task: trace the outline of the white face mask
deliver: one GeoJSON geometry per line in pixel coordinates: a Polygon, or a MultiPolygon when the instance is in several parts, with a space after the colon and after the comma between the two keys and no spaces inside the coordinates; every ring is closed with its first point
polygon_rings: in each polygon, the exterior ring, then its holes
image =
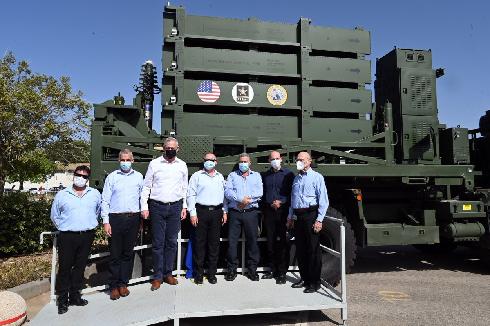
{"type": "Polygon", "coordinates": [[[81,188],[85,187],[87,180],[82,177],[78,176],[75,176],[73,180],[73,184],[77,187],[81,188]]]}
{"type": "Polygon", "coordinates": [[[296,167],[298,171],[300,171],[304,169],[305,167],[305,166],[304,162],[300,161],[297,161],[296,163],[296,167]]]}
{"type": "Polygon", "coordinates": [[[282,160],[280,159],[272,159],[270,163],[273,169],[278,170],[282,167],[281,166],[282,160]]]}

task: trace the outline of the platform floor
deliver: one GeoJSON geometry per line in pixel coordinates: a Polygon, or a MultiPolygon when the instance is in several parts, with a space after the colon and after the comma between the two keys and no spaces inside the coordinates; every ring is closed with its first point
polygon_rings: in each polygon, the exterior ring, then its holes
{"type": "Polygon", "coordinates": [[[52,302],[46,305],[29,324],[34,325],[136,325],[149,325],[173,319],[177,321],[181,318],[285,312],[290,311],[319,310],[343,307],[341,300],[337,295],[324,287],[316,293],[310,294],[304,294],[301,289],[291,289],[291,284],[297,280],[297,274],[287,274],[287,283],[283,285],[275,285],[275,279],[253,282],[240,274],[234,282],[227,282],[222,275],[218,275],[218,283],[214,285],[209,284],[206,279],[203,285],[196,285],[190,280],[183,278],[179,278],[179,285],[171,286],[164,284],[158,291],[150,291],[150,284],[146,283],[130,286],[131,295],[112,302],[107,292],[99,292],[83,295],[90,302],[86,307],[80,307],[70,306],[69,311],[62,315],[58,315],[56,305],[52,302]]]}

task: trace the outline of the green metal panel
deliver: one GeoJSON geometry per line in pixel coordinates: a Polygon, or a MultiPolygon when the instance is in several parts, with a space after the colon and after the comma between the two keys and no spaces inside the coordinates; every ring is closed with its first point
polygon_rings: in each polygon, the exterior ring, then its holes
{"type": "Polygon", "coordinates": [[[313,80],[320,80],[331,81],[346,82],[364,84],[369,84],[371,80],[370,62],[366,60],[343,58],[337,58],[314,56],[310,56],[308,66],[310,73],[309,78],[313,80]]]}
{"type": "Polygon", "coordinates": [[[311,20],[303,19],[296,24],[285,24],[260,21],[252,18],[245,20],[202,16],[186,15],[184,8],[166,7],[164,18],[164,37],[172,37],[172,28],[175,29],[175,36],[190,38],[205,38],[217,40],[228,40],[287,45],[306,45],[315,50],[328,51],[348,52],[366,54],[370,54],[370,33],[361,29],[344,29],[314,26],[310,26],[311,20]],[[307,34],[297,34],[298,27],[302,24],[309,24],[307,34]]]}
{"type": "Polygon", "coordinates": [[[237,73],[246,74],[244,73],[261,74],[272,74],[290,76],[298,76],[299,71],[296,55],[289,54],[249,51],[232,50],[192,47],[185,48],[184,57],[185,64],[181,68],[186,70],[237,73]]]}
{"type": "Polygon", "coordinates": [[[352,89],[344,88],[322,87],[310,87],[308,96],[311,103],[313,103],[313,110],[317,111],[326,112],[362,113],[370,113],[372,109],[371,102],[371,91],[366,89],[352,89]]]}
{"type": "Polygon", "coordinates": [[[367,136],[371,135],[371,121],[360,119],[323,118],[313,118],[315,119],[310,119],[303,124],[303,140],[309,141],[312,140],[317,140],[335,142],[344,142],[355,141],[367,136]]]}
{"type": "Polygon", "coordinates": [[[196,135],[196,137],[203,135],[222,136],[233,135],[239,137],[274,137],[278,139],[285,138],[294,138],[298,136],[298,119],[295,117],[281,117],[279,118],[271,116],[245,115],[228,114],[222,115],[199,113],[186,113],[183,120],[183,124],[177,127],[179,133],[196,135]]]}
{"type": "Polygon", "coordinates": [[[439,243],[439,226],[414,226],[395,223],[385,223],[383,224],[371,224],[365,225],[367,236],[367,245],[370,246],[398,245],[417,244],[428,244],[439,243]]]}
{"type": "Polygon", "coordinates": [[[435,91],[436,90],[435,85],[436,82],[435,71],[429,69],[425,70],[405,68],[400,70],[401,104],[401,108],[402,114],[421,115],[431,115],[433,116],[437,114],[437,107],[435,91]]]}

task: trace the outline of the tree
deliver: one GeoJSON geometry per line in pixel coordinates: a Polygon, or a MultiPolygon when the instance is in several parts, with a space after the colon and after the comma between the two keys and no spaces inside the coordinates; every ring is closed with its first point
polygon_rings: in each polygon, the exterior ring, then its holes
{"type": "Polygon", "coordinates": [[[54,160],[51,156],[55,150],[58,157],[62,157],[63,153],[77,153],[74,149],[81,146],[88,137],[89,115],[91,105],[83,100],[81,91],[73,92],[69,78],[63,76],[58,79],[44,74],[33,73],[26,61],[17,61],[13,53],[7,53],[0,61],[0,194],[3,193],[4,184],[7,179],[13,181],[21,181],[29,179],[43,177],[54,170],[54,160]]]}

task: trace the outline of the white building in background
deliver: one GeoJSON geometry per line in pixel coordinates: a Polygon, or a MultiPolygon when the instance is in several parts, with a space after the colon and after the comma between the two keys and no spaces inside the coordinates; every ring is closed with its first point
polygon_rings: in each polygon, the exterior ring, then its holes
{"type": "MultiPolygon", "coordinates": [[[[89,163],[71,163],[67,165],[60,165],[56,172],[52,175],[47,176],[46,180],[40,182],[36,182],[24,181],[24,190],[28,191],[35,188],[37,190],[41,189],[48,190],[54,188],[58,188],[61,186],[64,188],[72,186],[74,169],[80,165],[85,165],[90,166],[89,163]]],[[[4,188],[4,189],[8,189],[19,190],[20,186],[19,182],[10,183],[6,182],[4,188]]]]}

